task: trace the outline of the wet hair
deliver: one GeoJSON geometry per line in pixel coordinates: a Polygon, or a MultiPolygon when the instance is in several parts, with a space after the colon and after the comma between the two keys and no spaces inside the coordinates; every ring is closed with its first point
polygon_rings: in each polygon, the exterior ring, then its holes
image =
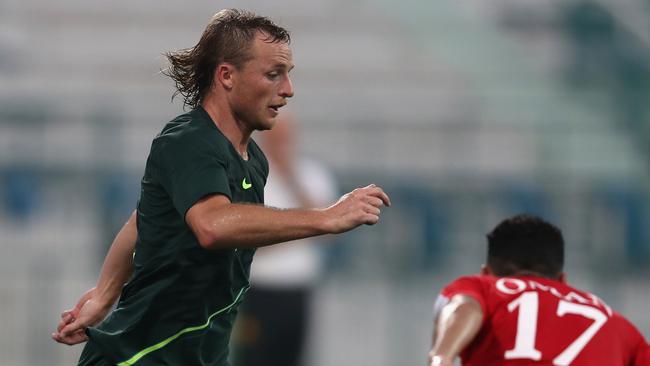
{"type": "Polygon", "coordinates": [[[488,245],[487,265],[496,276],[508,276],[520,274],[532,274],[550,278],[559,278],[563,270],[564,260],[564,240],[561,232],[558,228],[538,217],[532,215],[520,214],[502,221],[487,235],[488,245]]]}
{"type": "Polygon", "coordinates": [[[221,63],[226,62],[232,64],[237,68],[241,68],[246,62],[253,58],[251,50],[256,34],[260,32],[267,36],[266,41],[272,42],[290,43],[290,33],[269,19],[244,10],[232,9],[226,9],[220,11],[213,16],[203,32],[199,41],[194,47],[165,53],[170,66],[161,72],[170,77],[175,83],[176,90],[173,95],[172,99],[180,93],[183,97],[185,106],[194,108],[201,104],[212,85],[216,67],[221,63]]]}

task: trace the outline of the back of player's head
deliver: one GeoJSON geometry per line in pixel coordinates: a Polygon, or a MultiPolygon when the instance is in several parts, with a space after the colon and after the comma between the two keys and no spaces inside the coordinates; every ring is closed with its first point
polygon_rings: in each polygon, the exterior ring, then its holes
{"type": "Polygon", "coordinates": [[[290,35],[287,30],[277,25],[270,19],[244,10],[234,9],[224,9],[214,15],[205,29],[199,41],[194,47],[172,52],[165,53],[170,66],[162,72],[173,79],[176,84],[177,91],[174,95],[179,94],[183,96],[185,105],[196,108],[204,99],[212,84],[216,67],[219,63],[227,62],[240,69],[249,60],[254,57],[251,51],[253,42],[259,31],[263,34],[266,42],[290,43],[290,35]]]}
{"type": "Polygon", "coordinates": [[[508,276],[520,274],[535,274],[550,278],[558,278],[562,273],[564,261],[564,241],[561,231],[555,226],[536,216],[522,214],[504,220],[487,235],[488,245],[488,253],[487,264],[492,273],[498,276],[508,276]]]}

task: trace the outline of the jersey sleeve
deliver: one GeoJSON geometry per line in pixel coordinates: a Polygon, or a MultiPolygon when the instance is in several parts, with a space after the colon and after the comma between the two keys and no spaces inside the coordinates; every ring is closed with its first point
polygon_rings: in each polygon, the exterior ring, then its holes
{"type": "Polygon", "coordinates": [[[177,211],[184,217],[188,210],[199,200],[203,197],[210,194],[223,194],[232,200],[224,159],[220,159],[217,149],[200,138],[190,139],[186,138],[176,138],[161,145],[157,152],[157,156],[160,161],[165,176],[161,178],[162,184],[170,196],[177,211]]]}
{"type": "Polygon", "coordinates": [[[480,304],[483,315],[483,321],[485,321],[487,313],[487,305],[484,286],[479,276],[465,276],[457,279],[445,287],[441,292],[440,296],[445,299],[451,299],[453,296],[458,294],[470,296],[480,304]]]}

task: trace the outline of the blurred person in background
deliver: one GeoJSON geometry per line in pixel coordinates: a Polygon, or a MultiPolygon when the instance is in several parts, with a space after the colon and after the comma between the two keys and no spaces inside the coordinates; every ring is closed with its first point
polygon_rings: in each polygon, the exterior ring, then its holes
{"type": "Polygon", "coordinates": [[[51,335],[58,342],[70,345],[88,341],[80,357],[79,365],[228,365],[228,344],[237,309],[249,287],[248,277],[255,248],[262,246],[329,233],[342,233],[360,225],[378,223],[381,206],[389,204],[389,198],[379,187],[372,185],[355,190],[325,209],[277,209],[262,205],[269,163],[251,137],[252,131],[272,129],[279,110],[294,93],[289,73],[293,66],[289,33],[268,19],[245,11],[230,9],[218,12],[210,21],[196,46],[166,55],[172,66],[165,72],[175,81],[177,90],[192,110],[173,119],[153,141],[145,169],[137,208],[115,239],[104,262],[97,285],[82,296],[73,309],[63,312],[57,331],[51,335]],[[118,297],[117,308],[106,317],[118,297]]]}
{"type": "Polygon", "coordinates": [[[487,264],[482,268],[480,275],[460,277],[444,288],[434,307],[434,332],[432,349],[429,354],[429,366],[451,365],[459,354],[463,365],[514,365],[631,366],[650,365],[650,349],[644,338],[634,326],[595,295],[569,286],[563,271],[564,257],[564,239],[559,229],[536,216],[519,215],[502,221],[488,236],[487,264]]]}
{"type": "MultiPolygon", "coordinates": [[[[321,238],[307,238],[296,241],[258,249],[251,271],[251,289],[242,305],[235,332],[236,366],[297,366],[303,364],[303,351],[310,326],[312,292],[321,271],[321,248],[316,246],[321,238]]],[[[262,147],[269,161],[270,170],[265,190],[265,203],[278,208],[317,207],[325,205],[337,197],[336,185],[333,176],[325,166],[314,160],[303,157],[298,151],[298,123],[284,111],[278,118],[278,123],[274,128],[259,135],[262,147]]]]}

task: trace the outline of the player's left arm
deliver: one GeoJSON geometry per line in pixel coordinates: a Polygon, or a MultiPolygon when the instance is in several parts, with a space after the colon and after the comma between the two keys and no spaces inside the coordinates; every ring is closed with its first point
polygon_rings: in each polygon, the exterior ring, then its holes
{"type": "Polygon", "coordinates": [[[452,366],[454,360],[467,345],[474,339],[481,327],[483,316],[483,311],[479,302],[470,296],[462,294],[458,294],[453,296],[449,302],[443,307],[435,322],[435,329],[432,344],[432,348],[428,356],[429,366],[452,366]]]}

